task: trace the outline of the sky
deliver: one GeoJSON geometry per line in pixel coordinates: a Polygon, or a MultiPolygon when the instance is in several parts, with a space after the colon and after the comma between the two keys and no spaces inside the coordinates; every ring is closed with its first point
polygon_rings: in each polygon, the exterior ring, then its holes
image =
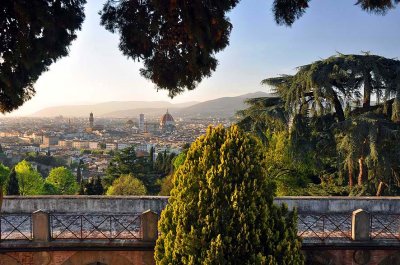
{"type": "Polygon", "coordinates": [[[169,99],[167,91],[161,90],[157,92],[154,85],[140,75],[139,70],[143,64],[124,57],[118,49],[119,36],[106,31],[100,24],[99,11],[106,0],[88,0],[85,9],[86,18],[81,31],[70,47],[69,55],[52,64],[47,72],[43,73],[35,85],[36,95],[17,110],[5,116],[25,116],[49,106],[87,104],[111,101],[141,100],[146,101],[162,100],[177,103],[192,101],[202,101],[227,96],[234,96],[259,91],[269,92],[267,87],[260,85],[262,79],[283,74],[293,74],[296,67],[333,55],[337,52],[346,54],[366,51],[390,58],[400,58],[400,31],[398,27],[400,20],[400,7],[390,11],[384,16],[365,13],[359,6],[354,6],[355,0],[311,1],[309,10],[291,27],[279,26],[274,22],[270,0],[242,0],[238,6],[228,14],[233,25],[229,46],[215,56],[220,61],[217,69],[210,78],[203,80],[195,90],[187,91],[173,99],[169,99]]]}

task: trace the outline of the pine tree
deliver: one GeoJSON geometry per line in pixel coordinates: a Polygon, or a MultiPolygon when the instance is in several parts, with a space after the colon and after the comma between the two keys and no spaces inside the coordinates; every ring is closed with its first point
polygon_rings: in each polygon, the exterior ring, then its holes
{"type": "Polygon", "coordinates": [[[20,195],[19,190],[19,186],[17,176],[15,169],[16,168],[12,168],[11,173],[10,171],[9,179],[7,185],[7,189],[6,191],[7,195],[20,195]]]}
{"type": "Polygon", "coordinates": [[[266,174],[266,163],[261,147],[255,139],[241,132],[236,125],[227,129],[219,126],[215,128],[209,127],[206,134],[198,139],[192,145],[188,152],[184,164],[179,168],[174,180],[174,185],[168,205],[162,213],[158,228],[161,234],[158,239],[155,250],[156,264],[260,264],[303,264],[304,259],[301,253],[301,242],[297,235],[296,213],[288,211],[286,206],[278,206],[273,204],[273,199],[275,187],[266,174]]]}

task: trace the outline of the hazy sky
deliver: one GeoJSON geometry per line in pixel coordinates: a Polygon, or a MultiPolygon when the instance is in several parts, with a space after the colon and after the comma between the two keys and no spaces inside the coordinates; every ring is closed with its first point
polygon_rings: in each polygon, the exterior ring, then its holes
{"type": "Polygon", "coordinates": [[[400,57],[400,31],[398,27],[400,20],[400,8],[390,11],[386,16],[372,15],[364,12],[357,6],[353,6],[354,0],[312,1],[306,14],[290,28],[276,25],[271,12],[271,0],[244,0],[229,14],[233,27],[230,40],[230,46],[217,55],[220,64],[212,77],[203,81],[196,90],[179,95],[172,100],[168,98],[166,91],[156,92],[153,84],[139,75],[141,64],[125,58],[118,49],[118,36],[110,33],[100,26],[98,12],[106,0],[88,0],[85,10],[86,19],[76,41],[71,45],[69,56],[61,59],[50,67],[49,71],[41,76],[35,86],[37,93],[35,97],[10,115],[27,115],[45,107],[58,105],[90,103],[124,100],[168,100],[172,102],[199,101],[225,96],[232,96],[268,89],[260,85],[261,79],[285,73],[293,73],[295,67],[338,53],[357,53],[365,51],[391,58],[400,57]]]}

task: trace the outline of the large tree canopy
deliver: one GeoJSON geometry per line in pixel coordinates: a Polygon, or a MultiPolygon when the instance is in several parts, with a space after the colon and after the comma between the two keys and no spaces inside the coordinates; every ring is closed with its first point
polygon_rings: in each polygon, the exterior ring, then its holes
{"type": "Polygon", "coordinates": [[[284,98],[287,110],[293,113],[304,113],[310,111],[314,114],[320,115],[330,113],[333,108],[340,122],[344,120],[344,109],[349,104],[360,101],[364,110],[370,110],[371,98],[373,95],[378,103],[387,101],[395,96],[400,100],[400,61],[366,53],[361,55],[348,55],[340,54],[300,67],[295,75],[283,75],[279,77],[269,78],[262,81],[262,83],[274,87],[279,95],[284,98]]]}
{"type": "MultiPolygon", "coordinates": [[[[291,26],[293,23],[305,13],[307,8],[309,8],[309,3],[312,0],[275,0],[273,4],[273,10],[275,17],[275,19],[278,24],[291,26]]],[[[355,4],[361,7],[365,11],[378,14],[385,14],[389,10],[395,8],[396,5],[400,3],[400,0],[357,0],[355,4]]]]}
{"type": "MultiPolygon", "coordinates": [[[[221,0],[217,1],[197,0],[123,0],[119,1],[108,0],[101,11],[101,23],[105,28],[113,33],[120,33],[120,42],[119,47],[124,55],[135,60],[143,60],[145,66],[140,71],[143,76],[155,83],[157,89],[163,89],[168,90],[171,97],[181,93],[186,89],[193,90],[204,77],[209,77],[216,68],[218,63],[215,54],[225,48],[229,43],[229,37],[232,27],[227,16],[228,12],[238,4],[239,0],[221,0]]],[[[275,0],[272,7],[277,24],[290,25],[305,12],[309,5],[310,0],[275,0]]],[[[383,13],[399,4],[399,0],[360,0],[355,3],[368,12],[383,13]]]]}
{"type": "Polygon", "coordinates": [[[76,37],[76,31],[79,30],[84,19],[84,13],[83,6],[86,0],[37,0],[33,1],[19,0],[2,0],[0,3],[0,110],[2,113],[9,112],[17,108],[32,97],[35,93],[34,84],[42,73],[47,70],[50,65],[58,59],[68,54],[68,47],[76,37]]]}
{"type": "Polygon", "coordinates": [[[161,89],[167,89],[171,97],[183,92],[185,88],[192,90],[205,77],[210,76],[212,71],[216,70],[217,62],[214,54],[227,46],[229,36],[232,26],[225,14],[238,4],[238,0],[205,1],[201,0],[181,1],[169,1],[161,0],[143,1],[139,0],[121,1],[108,0],[101,13],[101,22],[110,32],[120,32],[120,48],[124,55],[134,59],[142,59],[144,63],[144,68],[140,70],[142,75],[151,80],[161,89]]]}
{"type": "MultiPolygon", "coordinates": [[[[271,136],[271,131],[288,138],[281,141],[287,143],[283,149],[286,153],[273,168],[278,168],[286,177],[297,176],[299,171],[306,165],[310,170],[303,172],[309,175],[317,175],[322,183],[327,179],[328,186],[338,185],[342,187],[347,185],[348,191],[354,194],[385,194],[396,195],[400,194],[400,158],[399,154],[400,132],[400,61],[366,53],[361,55],[346,55],[340,54],[300,67],[295,75],[285,75],[266,79],[261,82],[270,85],[276,93],[277,98],[263,98],[250,100],[250,108],[240,112],[243,118],[239,124],[245,129],[255,132],[264,142],[271,154],[279,149],[271,136]],[[356,177],[356,185],[353,184],[356,177]]],[[[336,189],[335,194],[343,194],[343,189],[336,189]]]]}

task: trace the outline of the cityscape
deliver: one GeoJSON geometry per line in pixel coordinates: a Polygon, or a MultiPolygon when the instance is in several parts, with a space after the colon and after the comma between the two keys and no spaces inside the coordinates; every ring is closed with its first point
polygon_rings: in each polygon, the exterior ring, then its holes
{"type": "MultiPolygon", "coordinates": [[[[116,118],[112,119],[102,118],[97,119],[94,113],[90,113],[87,118],[69,118],[60,116],[52,118],[17,118],[0,120],[0,142],[2,147],[3,155],[0,159],[3,164],[11,166],[16,164],[24,159],[28,153],[35,153],[54,157],[64,165],[69,167],[82,160],[85,166],[82,177],[86,180],[90,177],[105,176],[105,171],[113,156],[114,151],[122,150],[133,145],[138,157],[150,155],[150,150],[154,148],[154,161],[157,155],[164,152],[178,154],[182,151],[183,145],[192,143],[196,138],[204,133],[209,125],[223,123],[226,127],[233,123],[231,119],[193,119],[185,120],[178,117],[174,117],[167,111],[158,119],[147,119],[145,113],[131,119],[116,118]]],[[[32,161],[33,166],[46,176],[52,167],[32,161]]]]}
{"type": "Polygon", "coordinates": [[[400,21],[400,0],[342,0],[330,1],[296,0],[211,1],[199,0],[0,0],[0,186],[0,265],[400,265],[400,32],[396,28],[400,21]]]}

